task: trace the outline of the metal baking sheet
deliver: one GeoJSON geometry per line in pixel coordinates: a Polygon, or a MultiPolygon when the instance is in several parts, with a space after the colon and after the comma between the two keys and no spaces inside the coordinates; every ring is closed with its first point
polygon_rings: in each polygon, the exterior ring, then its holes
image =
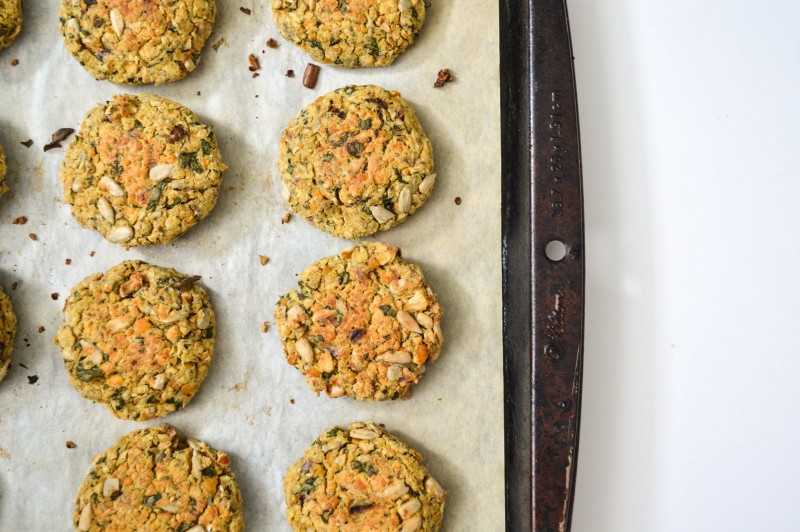
{"type": "Polygon", "coordinates": [[[504,526],[503,357],[501,333],[500,110],[498,6],[491,2],[433,0],[419,40],[390,68],[345,70],[323,65],[316,89],[305,89],[300,82],[308,57],[278,36],[267,2],[219,2],[220,12],[210,40],[197,70],[182,81],[160,86],[126,87],[92,79],[67,52],[58,31],[57,3],[25,1],[23,33],[12,46],[0,53],[0,139],[8,156],[10,192],[0,199],[0,282],[11,298],[20,321],[10,374],[0,385],[0,530],[66,530],[70,527],[74,496],[93,456],[133,429],[164,422],[229,453],[243,492],[246,524],[250,530],[287,530],[281,482],[284,471],[326,427],[358,420],[379,420],[422,452],[431,471],[448,492],[443,530],[501,530],[504,526]],[[402,248],[405,257],[420,264],[443,304],[445,345],[440,359],[430,367],[408,401],[368,404],[316,396],[283,357],[271,313],[279,295],[293,287],[297,274],[309,263],[347,247],[348,242],[322,233],[296,217],[281,225],[286,208],[280,195],[276,156],[279,136],[293,115],[317,97],[343,85],[369,83],[398,90],[413,104],[433,144],[439,178],[430,201],[406,223],[376,238],[402,248]],[[78,226],[61,200],[57,172],[65,149],[41,150],[56,128],[77,128],[88,109],[120,92],[150,92],[184,103],[215,128],[228,169],[216,210],[194,229],[171,245],[125,250],[78,226]],[[102,406],[85,401],[70,386],[53,340],[66,292],[84,277],[134,257],[201,276],[218,314],[218,328],[214,362],[196,398],[183,411],[145,423],[118,420],[102,406]],[[436,90],[432,85],[440,68],[451,68],[456,80],[436,90]],[[255,79],[247,66],[250,52],[258,57],[262,67],[255,79]],[[280,47],[273,50],[264,45],[268,38],[278,39],[280,47]],[[18,216],[28,217],[25,226],[11,223],[18,216]],[[270,256],[266,267],[259,263],[258,254],[270,256]],[[264,320],[273,325],[268,333],[260,332],[264,320]],[[78,444],[74,450],[65,447],[67,439],[78,444]],[[33,139],[30,149],[19,143],[33,139]]]}

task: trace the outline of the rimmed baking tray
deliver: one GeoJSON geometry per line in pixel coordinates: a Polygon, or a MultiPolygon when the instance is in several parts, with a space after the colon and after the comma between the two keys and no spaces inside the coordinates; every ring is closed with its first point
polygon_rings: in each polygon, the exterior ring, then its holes
{"type": "Polygon", "coordinates": [[[580,149],[575,81],[566,0],[504,0],[500,8],[501,60],[503,308],[506,504],[506,530],[560,531],[569,529],[576,473],[583,355],[584,253],[580,149]]]}

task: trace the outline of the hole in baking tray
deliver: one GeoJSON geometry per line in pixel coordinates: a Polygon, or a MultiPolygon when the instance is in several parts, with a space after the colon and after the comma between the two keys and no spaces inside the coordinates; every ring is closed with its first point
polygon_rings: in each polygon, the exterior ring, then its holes
{"type": "Polygon", "coordinates": [[[545,254],[549,260],[556,262],[563,260],[567,253],[567,249],[564,243],[558,240],[553,240],[547,243],[545,250],[545,254]]]}

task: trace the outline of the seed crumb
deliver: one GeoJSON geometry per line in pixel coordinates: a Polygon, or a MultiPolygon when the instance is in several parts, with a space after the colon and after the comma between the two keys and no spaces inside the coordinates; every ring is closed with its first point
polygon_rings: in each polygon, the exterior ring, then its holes
{"type": "Polygon", "coordinates": [[[29,369],[29,367],[22,363],[19,363],[19,366],[24,368],[25,369],[29,369]]]}
{"type": "Polygon", "coordinates": [[[265,266],[269,260],[269,257],[263,255],[259,255],[259,261],[262,266],[265,266]]]}
{"type": "Polygon", "coordinates": [[[38,240],[38,236],[34,233],[29,233],[29,235],[28,235],[31,240],[36,241],[38,240]]]}
{"type": "Polygon", "coordinates": [[[222,37],[216,41],[212,46],[212,49],[216,52],[219,48],[221,46],[226,43],[226,41],[224,37],[222,37]]]}
{"type": "Polygon", "coordinates": [[[201,91],[197,91],[196,94],[197,96],[201,96],[201,91]]]}
{"type": "Polygon", "coordinates": [[[249,65],[249,69],[252,73],[253,72],[260,69],[260,64],[258,59],[255,55],[251,53],[248,57],[249,65]]]}
{"type": "Polygon", "coordinates": [[[61,146],[60,142],[64,140],[76,131],[72,128],[60,128],[54,132],[51,137],[51,142],[44,146],[43,151],[46,152],[51,149],[56,148],[60,148],[61,146]]]}
{"type": "Polygon", "coordinates": [[[27,148],[31,147],[33,144],[33,143],[32,139],[28,139],[28,140],[20,142],[21,144],[27,148]]]}
{"type": "Polygon", "coordinates": [[[281,224],[284,224],[289,223],[290,219],[291,219],[291,215],[290,213],[286,213],[281,219],[281,224]]]}
{"type": "Polygon", "coordinates": [[[266,41],[266,45],[270,48],[275,49],[279,47],[279,45],[277,41],[273,38],[271,38],[266,41]]]}
{"type": "MultiPolygon", "coordinates": [[[[256,78],[260,76],[261,75],[257,72],[256,72],[252,74],[252,78],[256,78]]],[[[258,96],[259,95],[254,96],[257,98],[258,96]]]]}
{"type": "Polygon", "coordinates": [[[58,300],[59,298],[59,293],[53,293],[52,292],[51,297],[53,300],[58,300]]]}
{"type": "Polygon", "coordinates": [[[14,67],[18,65],[19,64],[19,60],[15,58],[10,63],[11,66],[14,67]]]}
{"type": "Polygon", "coordinates": [[[463,200],[459,197],[456,197],[455,200],[454,199],[456,205],[461,205],[462,201],[463,200]]]}
{"type": "Polygon", "coordinates": [[[295,76],[295,74],[293,70],[290,69],[286,71],[285,76],[289,78],[294,78],[295,76]]]}
{"type": "Polygon", "coordinates": [[[20,216],[16,218],[11,222],[15,225],[22,225],[26,224],[28,220],[26,216],[20,216]]]}
{"type": "Polygon", "coordinates": [[[95,256],[95,252],[93,249],[90,253],[90,257],[94,257],[95,256]]]}
{"type": "Polygon", "coordinates": [[[295,404],[295,400],[294,398],[290,398],[290,403],[294,405],[295,404]]]}
{"type": "Polygon", "coordinates": [[[264,321],[261,328],[261,332],[264,333],[268,332],[269,326],[267,321],[264,321]]]}
{"type": "Polygon", "coordinates": [[[320,70],[320,66],[308,62],[305,71],[303,78],[303,85],[307,88],[311,89],[315,88],[320,70]]]}
{"type": "Polygon", "coordinates": [[[65,260],[65,264],[68,265],[70,265],[72,262],[70,258],[66,258],[65,260]]]}
{"type": "Polygon", "coordinates": [[[434,84],[434,87],[437,88],[443,87],[445,83],[454,81],[454,78],[452,74],[449,69],[445,68],[446,69],[441,69],[438,73],[436,81],[434,84]]]}
{"type": "Polygon", "coordinates": [[[11,284],[11,290],[14,291],[16,290],[18,286],[18,281],[17,283],[16,281],[11,284]]]}
{"type": "Polygon", "coordinates": [[[243,7],[240,7],[240,11],[245,14],[247,15],[251,15],[252,12],[251,9],[243,7]]]}
{"type": "Polygon", "coordinates": [[[73,449],[77,447],[77,446],[73,441],[67,440],[65,444],[66,448],[71,449],[73,449]]]}
{"type": "Polygon", "coordinates": [[[35,384],[39,379],[38,375],[29,375],[31,376],[27,376],[28,380],[28,383],[31,385],[35,384]]]}
{"type": "Polygon", "coordinates": [[[44,331],[46,330],[44,326],[39,326],[38,331],[40,333],[46,332],[44,331]]]}

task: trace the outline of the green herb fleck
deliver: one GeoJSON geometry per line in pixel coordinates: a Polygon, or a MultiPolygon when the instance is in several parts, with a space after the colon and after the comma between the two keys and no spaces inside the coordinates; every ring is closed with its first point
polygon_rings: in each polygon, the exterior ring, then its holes
{"type": "Polygon", "coordinates": [[[145,497],[143,501],[143,505],[148,507],[152,507],[162,498],[162,494],[158,493],[156,493],[156,494],[145,497]]]}
{"type": "Polygon", "coordinates": [[[197,152],[186,152],[179,155],[180,164],[182,168],[190,168],[196,173],[202,173],[203,169],[197,159],[197,152]]]}
{"type": "Polygon", "coordinates": [[[201,139],[201,147],[203,154],[207,155],[211,155],[211,146],[209,142],[207,140],[203,139],[202,141],[201,139]]]}
{"type": "Polygon", "coordinates": [[[391,306],[387,304],[388,305],[381,305],[380,308],[383,312],[385,316],[392,317],[396,316],[396,311],[391,306]]]}
{"type": "Polygon", "coordinates": [[[364,149],[364,145],[358,141],[353,141],[347,145],[347,150],[350,155],[354,157],[360,156],[364,149]]]}
{"type": "Polygon", "coordinates": [[[342,428],[338,427],[334,427],[328,431],[326,435],[326,436],[330,438],[334,437],[339,433],[344,431],[342,428]]]}
{"type": "Polygon", "coordinates": [[[292,491],[293,494],[307,493],[313,490],[316,482],[316,477],[312,477],[307,479],[297,488],[292,491]]]}
{"type": "Polygon", "coordinates": [[[102,371],[99,367],[94,366],[89,368],[86,368],[80,364],[76,365],[75,373],[77,378],[83,382],[88,382],[96,378],[103,377],[104,375],[102,371]]]}

